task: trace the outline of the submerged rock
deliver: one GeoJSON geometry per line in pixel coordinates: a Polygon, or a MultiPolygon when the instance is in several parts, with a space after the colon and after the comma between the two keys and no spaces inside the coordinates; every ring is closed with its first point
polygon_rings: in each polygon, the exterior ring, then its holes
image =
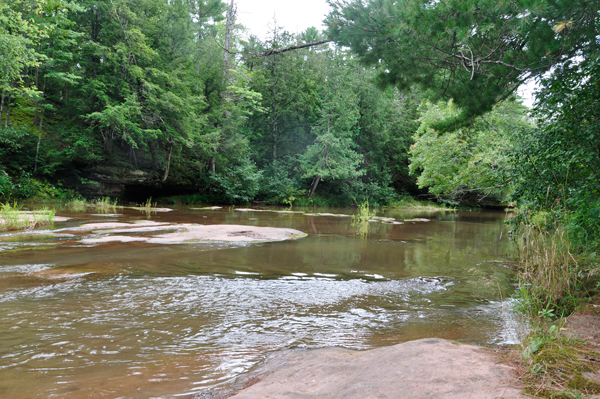
{"type": "Polygon", "coordinates": [[[209,225],[187,224],[167,224],[151,222],[143,223],[91,223],[81,227],[90,230],[97,230],[103,233],[134,234],[163,232],[162,234],[154,234],[145,236],[119,235],[112,235],[82,239],[80,242],[84,244],[97,244],[109,242],[144,242],[154,244],[180,244],[184,243],[220,241],[225,242],[262,242],[292,240],[304,237],[307,235],[299,230],[283,228],[249,226],[245,225],[209,225]]]}
{"type": "Polygon", "coordinates": [[[174,210],[170,208],[169,208],[147,207],[127,207],[127,209],[132,209],[144,212],[170,212],[174,210]]]}

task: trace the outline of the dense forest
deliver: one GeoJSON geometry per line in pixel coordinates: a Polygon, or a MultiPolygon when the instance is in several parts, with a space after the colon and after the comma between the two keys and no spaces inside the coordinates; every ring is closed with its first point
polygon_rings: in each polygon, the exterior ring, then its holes
{"type": "Polygon", "coordinates": [[[548,204],[563,197],[572,209],[579,208],[593,231],[588,213],[597,212],[600,154],[598,135],[598,2],[588,1],[521,1],[502,3],[486,0],[430,2],[358,1],[332,1],[326,32],[311,28],[295,36],[275,25],[264,43],[236,22],[235,5],[216,0],[119,0],[113,1],[13,0],[0,2],[0,120],[0,195],[5,199],[81,195],[89,197],[109,196],[138,201],[151,197],[182,195],[198,202],[237,203],[260,201],[275,204],[319,204],[342,205],[366,201],[383,206],[408,195],[432,198],[453,205],[504,204],[510,200],[526,204],[548,204]],[[514,94],[522,83],[536,79],[540,81],[535,108],[530,112],[514,94]]]}

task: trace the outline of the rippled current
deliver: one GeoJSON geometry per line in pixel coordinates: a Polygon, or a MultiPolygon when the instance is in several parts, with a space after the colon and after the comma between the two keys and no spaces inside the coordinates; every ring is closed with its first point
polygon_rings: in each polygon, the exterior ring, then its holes
{"type": "MultiPolygon", "coordinates": [[[[508,301],[514,287],[514,275],[507,263],[512,251],[504,223],[504,212],[441,212],[390,210],[378,214],[400,220],[420,218],[430,219],[391,224],[376,222],[353,226],[351,218],[270,212],[177,208],[173,212],[145,214],[132,209],[118,209],[119,217],[60,211],[56,214],[73,218],[47,229],[0,234],[0,398],[128,398],[175,397],[229,386],[235,379],[278,350],[331,346],[364,349],[427,337],[438,337],[481,344],[514,343],[517,339],[517,326],[508,301]],[[83,245],[79,240],[104,234],[97,231],[75,236],[70,229],[91,222],[132,221],[150,219],[157,222],[249,225],[295,228],[309,235],[296,241],[255,244],[202,243],[161,245],[136,242],[83,245]]],[[[352,214],[353,209],[337,209],[330,212],[352,214]]]]}

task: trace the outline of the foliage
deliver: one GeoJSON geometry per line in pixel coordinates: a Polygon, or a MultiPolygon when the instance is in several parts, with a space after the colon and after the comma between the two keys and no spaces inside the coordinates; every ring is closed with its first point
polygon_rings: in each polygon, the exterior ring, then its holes
{"type": "Polygon", "coordinates": [[[497,201],[506,201],[512,190],[512,176],[508,173],[512,160],[509,155],[513,146],[512,139],[513,133],[530,126],[525,116],[525,108],[518,103],[505,101],[490,112],[475,119],[471,125],[442,135],[434,127],[444,120],[454,118],[461,112],[453,102],[432,104],[426,101],[422,107],[421,123],[415,136],[415,142],[409,150],[411,164],[410,169],[411,174],[418,174],[417,183],[420,188],[428,187],[430,193],[452,205],[467,204],[477,204],[491,197],[497,201]]]}
{"type": "Polygon", "coordinates": [[[456,127],[457,122],[488,112],[500,100],[508,97],[524,80],[541,76],[555,65],[596,52],[597,39],[595,28],[598,21],[599,3],[587,0],[560,2],[547,0],[499,2],[494,0],[455,0],[432,2],[428,0],[409,1],[379,0],[333,0],[329,2],[333,9],[326,20],[329,35],[338,45],[350,47],[354,53],[359,55],[364,63],[378,68],[380,83],[395,85],[404,90],[416,84],[430,90],[435,99],[454,99],[462,112],[444,123],[445,127],[456,127]]]}
{"type": "Polygon", "coordinates": [[[97,199],[93,204],[93,206],[102,210],[113,210],[115,209],[117,205],[118,199],[114,199],[114,200],[109,197],[104,197],[97,199]]]}
{"type": "Polygon", "coordinates": [[[544,87],[539,94],[535,112],[539,128],[523,130],[518,137],[514,155],[515,174],[520,176],[515,196],[531,206],[543,206],[549,208],[558,201],[564,204],[572,215],[571,232],[576,245],[590,249],[599,247],[600,221],[598,193],[600,189],[600,159],[597,152],[600,147],[600,110],[597,105],[600,98],[600,62],[596,59],[585,65],[577,65],[565,66],[559,74],[543,83],[544,87]]]}
{"type": "Polygon", "coordinates": [[[370,204],[366,201],[359,204],[358,205],[358,213],[354,214],[353,215],[352,217],[353,223],[361,223],[368,222],[372,217],[376,215],[376,213],[370,209],[369,205],[370,204]]]}
{"type": "Polygon", "coordinates": [[[262,171],[259,171],[255,164],[250,160],[246,158],[241,158],[237,161],[227,165],[226,169],[223,173],[219,172],[211,175],[211,181],[216,184],[216,189],[228,203],[236,204],[239,203],[246,203],[253,199],[259,190],[259,186],[261,179],[262,171]]]}

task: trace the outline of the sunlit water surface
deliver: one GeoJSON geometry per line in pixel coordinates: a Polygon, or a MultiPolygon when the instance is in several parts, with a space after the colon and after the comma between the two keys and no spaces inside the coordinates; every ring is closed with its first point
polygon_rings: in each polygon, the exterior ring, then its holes
{"type": "MultiPolygon", "coordinates": [[[[146,215],[138,211],[118,209],[122,216],[95,216],[90,213],[57,212],[73,218],[50,229],[0,234],[0,398],[129,398],[172,397],[227,387],[241,374],[255,366],[269,354],[282,349],[332,346],[365,349],[427,337],[438,337],[481,344],[515,343],[518,329],[507,298],[514,290],[514,273],[505,264],[513,252],[503,224],[506,214],[487,212],[440,212],[389,210],[378,214],[399,220],[417,218],[431,219],[396,225],[377,222],[353,226],[351,218],[268,212],[213,211],[179,208],[172,212],[146,215]],[[111,243],[92,246],[79,244],[79,239],[102,234],[90,232],[74,237],[68,229],[89,222],[146,220],[162,222],[251,225],[295,228],[309,235],[296,241],[255,244],[204,243],[163,245],[140,243],[111,243]]],[[[337,209],[330,212],[352,214],[353,209],[337,209]]]]}

